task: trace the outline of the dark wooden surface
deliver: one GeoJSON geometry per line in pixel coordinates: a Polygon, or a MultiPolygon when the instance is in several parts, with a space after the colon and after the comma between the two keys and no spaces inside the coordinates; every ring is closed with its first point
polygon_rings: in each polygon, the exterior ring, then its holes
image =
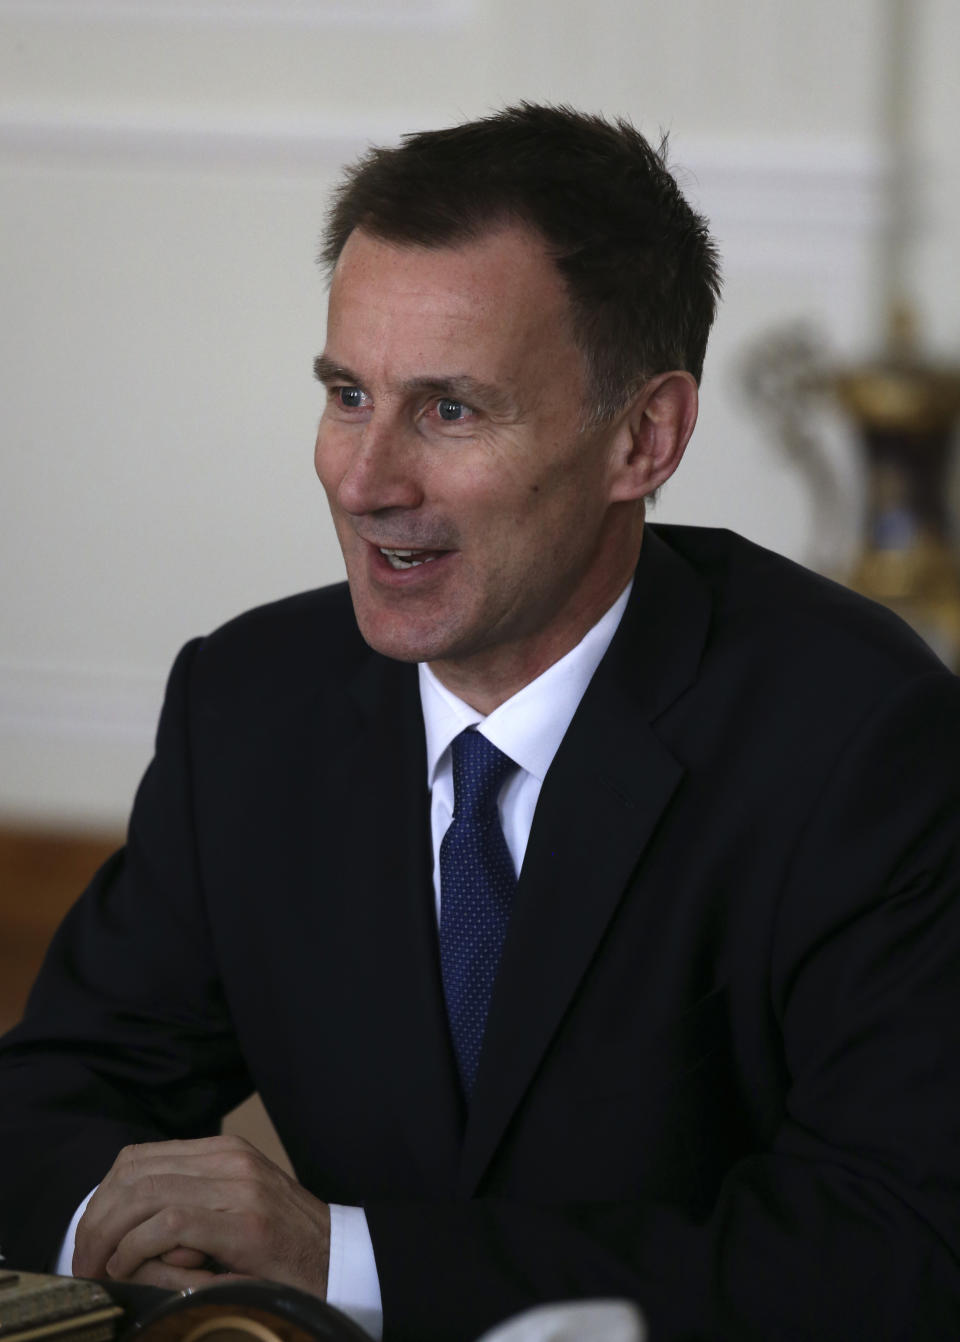
{"type": "Polygon", "coordinates": [[[87,835],[0,827],[0,1031],[15,1023],[22,1012],[26,997],[51,937],[68,908],[81,893],[94,871],[123,842],[120,835],[87,835]]]}

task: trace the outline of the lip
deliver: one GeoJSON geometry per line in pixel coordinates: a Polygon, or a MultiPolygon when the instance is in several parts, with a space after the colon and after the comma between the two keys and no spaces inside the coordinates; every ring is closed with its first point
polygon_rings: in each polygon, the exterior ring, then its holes
{"type": "MultiPolygon", "coordinates": [[[[404,587],[431,582],[438,578],[457,554],[456,550],[446,550],[431,561],[403,569],[395,569],[381,552],[380,543],[365,542],[372,577],[380,584],[385,584],[394,587],[404,587]]],[[[383,548],[391,549],[412,549],[428,547],[416,547],[409,545],[388,545],[383,548]]]]}

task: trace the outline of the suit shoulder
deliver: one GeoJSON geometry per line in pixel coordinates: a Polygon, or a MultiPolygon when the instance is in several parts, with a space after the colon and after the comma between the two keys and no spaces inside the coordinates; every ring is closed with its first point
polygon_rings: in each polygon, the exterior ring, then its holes
{"type": "Polygon", "coordinates": [[[290,595],[246,610],[231,618],[207,636],[207,641],[228,644],[239,642],[258,642],[264,637],[295,637],[298,641],[315,633],[320,625],[345,632],[357,632],[347,582],[335,584],[290,595]]]}
{"type": "Polygon", "coordinates": [[[737,643],[741,649],[752,644],[764,664],[781,657],[813,671],[818,662],[834,683],[845,674],[892,686],[899,681],[936,672],[950,674],[922,638],[893,611],[832,580],[728,530],[670,525],[655,527],[658,536],[695,571],[710,590],[715,613],[714,634],[719,640],[737,643]]]}
{"type": "Polygon", "coordinates": [[[294,595],[248,610],[230,620],[199,641],[194,672],[194,684],[200,689],[216,686],[218,697],[257,693],[287,695],[316,690],[322,684],[347,678],[370,652],[357,628],[346,582],[294,595]]]}

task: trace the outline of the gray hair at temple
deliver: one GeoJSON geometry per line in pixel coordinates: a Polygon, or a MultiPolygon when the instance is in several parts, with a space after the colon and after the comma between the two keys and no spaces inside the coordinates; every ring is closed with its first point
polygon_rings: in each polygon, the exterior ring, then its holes
{"type": "Polygon", "coordinates": [[[656,149],[625,119],[610,121],[566,107],[523,103],[485,118],[446,129],[408,134],[397,147],[373,148],[347,170],[329,212],[319,258],[331,272],[351,232],[357,228],[388,242],[434,248],[473,240],[498,225],[516,221],[539,232],[564,282],[571,302],[575,337],[585,359],[588,381],[587,419],[602,424],[620,412],[650,376],[683,368],[700,381],[708,336],[720,294],[719,260],[705,220],[690,207],[666,166],[666,137],[656,149]]]}

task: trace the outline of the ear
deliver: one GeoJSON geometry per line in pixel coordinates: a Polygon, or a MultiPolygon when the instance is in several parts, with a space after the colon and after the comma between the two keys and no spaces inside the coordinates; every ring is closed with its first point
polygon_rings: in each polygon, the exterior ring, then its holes
{"type": "Polygon", "coordinates": [[[615,441],[612,461],[613,477],[610,501],[638,500],[652,494],[676,471],[695,426],[698,412],[698,391],[696,381],[689,372],[678,370],[656,375],[645,384],[622,417],[615,441]]]}

